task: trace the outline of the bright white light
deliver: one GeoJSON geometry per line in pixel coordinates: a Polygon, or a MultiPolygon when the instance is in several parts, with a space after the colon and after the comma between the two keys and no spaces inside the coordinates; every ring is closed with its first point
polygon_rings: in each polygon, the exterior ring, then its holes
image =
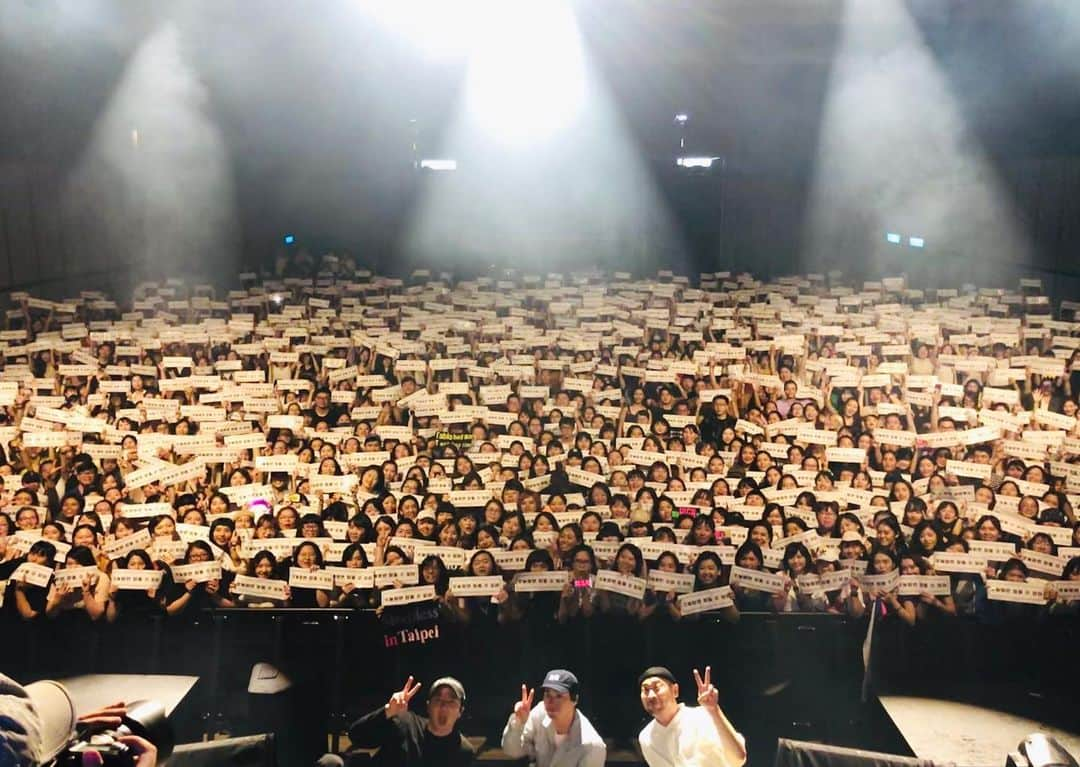
{"type": "Polygon", "coordinates": [[[896,244],[900,244],[902,239],[900,234],[896,233],[886,233],[886,239],[889,243],[896,244]]]}
{"type": "Polygon", "coordinates": [[[426,169],[434,171],[457,171],[457,161],[452,159],[422,159],[419,164],[421,169],[426,169]]]}
{"type": "Polygon", "coordinates": [[[914,248],[922,248],[925,246],[925,242],[923,238],[919,237],[910,237],[909,240],[909,245],[914,248]]]}
{"type": "Polygon", "coordinates": [[[688,120],[688,114],[684,113],[677,113],[675,116],[675,121],[681,124],[685,124],[688,120]]]}
{"type": "Polygon", "coordinates": [[[444,59],[466,55],[472,48],[478,39],[486,34],[497,0],[369,0],[363,0],[358,5],[381,24],[419,48],[430,59],[444,59]]]}
{"type": "Polygon", "coordinates": [[[702,157],[681,157],[677,158],[677,166],[687,168],[711,168],[713,162],[720,158],[716,157],[700,156],[702,157]]]}
{"type": "Polygon", "coordinates": [[[474,36],[465,89],[466,118],[484,135],[503,144],[513,146],[547,139],[570,125],[583,111],[585,99],[585,71],[582,47],[574,17],[565,0],[528,0],[509,2],[505,1],[487,10],[487,17],[474,36]]]}
{"type": "Polygon", "coordinates": [[[276,304],[280,304],[283,300],[283,296],[279,294],[273,294],[270,299],[276,304]]]}
{"type": "MultiPolygon", "coordinates": [[[[805,266],[833,268],[838,252],[852,247],[851,217],[856,210],[866,233],[885,232],[893,227],[924,232],[913,240],[935,239],[936,247],[982,258],[998,273],[980,275],[990,281],[1010,282],[1013,265],[1030,261],[1031,245],[993,166],[974,131],[965,123],[964,94],[958,94],[943,72],[941,58],[929,43],[909,7],[905,0],[843,0],[844,20],[830,71],[819,136],[817,165],[808,209],[805,266]],[[911,110],[910,94],[918,93],[926,109],[911,110]]],[[[892,265],[873,261],[880,255],[885,262],[889,258],[871,248],[850,257],[865,257],[868,272],[887,271],[892,265]]],[[[906,234],[897,245],[920,248],[906,234]]]]}

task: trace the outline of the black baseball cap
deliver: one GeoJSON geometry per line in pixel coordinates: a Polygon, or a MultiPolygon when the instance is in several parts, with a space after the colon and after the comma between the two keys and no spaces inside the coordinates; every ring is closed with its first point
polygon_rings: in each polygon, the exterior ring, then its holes
{"type": "Polygon", "coordinates": [[[543,689],[550,689],[562,693],[567,693],[571,695],[576,695],[579,686],[579,682],[576,676],[570,671],[563,669],[556,669],[548,672],[545,677],[541,686],[543,689]]]}
{"type": "Polygon", "coordinates": [[[673,674],[668,668],[659,666],[653,666],[648,668],[639,676],[638,683],[639,688],[648,678],[658,678],[663,679],[672,684],[678,683],[673,674]]]}

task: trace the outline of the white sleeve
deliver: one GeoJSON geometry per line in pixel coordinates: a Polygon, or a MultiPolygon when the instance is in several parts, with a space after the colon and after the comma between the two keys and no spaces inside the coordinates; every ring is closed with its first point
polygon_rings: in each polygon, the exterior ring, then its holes
{"type": "Polygon", "coordinates": [[[516,759],[525,755],[522,741],[522,737],[524,733],[524,727],[520,723],[515,715],[511,714],[503,732],[501,746],[504,752],[510,757],[516,759]]]}
{"type": "MultiPolygon", "coordinates": [[[[694,763],[713,765],[717,767],[735,767],[727,761],[721,738],[709,714],[699,707],[692,709],[697,713],[694,718],[694,763]]],[[[740,733],[736,732],[736,736],[739,742],[745,747],[745,737],[740,733]]]]}
{"type": "Polygon", "coordinates": [[[526,756],[534,760],[536,753],[534,739],[535,735],[534,708],[523,725],[519,721],[515,715],[511,714],[502,736],[502,749],[509,756],[514,759],[526,756]]]}

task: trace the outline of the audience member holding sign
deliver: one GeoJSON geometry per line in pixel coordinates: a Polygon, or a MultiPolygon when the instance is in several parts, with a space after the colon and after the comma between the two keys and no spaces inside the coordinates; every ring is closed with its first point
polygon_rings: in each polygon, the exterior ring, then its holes
{"type": "Polygon", "coordinates": [[[910,631],[964,617],[993,625],[1074,616],[1080,602],[1080,528],[1074,511],[1080,487],[1080,328],[1072,302],[1052,307],[1030,280],[1015,290],[910,290],[900,278],[849,285],[833,274],[761,282],[746,274],[636,280],[598,275],[519,275],[503,282],[418,279],[414,285],[358,272],[322,281],[248,281],[219,301],[210,286],[144,284],[121,310],[94,292],[60,303],[13,295],[0,372],[4,481],[0,491],[0,593],[5,621],[107,623],[227,607],[437,608],[441,620],[519,626],[527,637],[592,625],[612,646],[611,658],[634,658],[641,627],[737,621],[741,611],[842,613],[910,631]]]}

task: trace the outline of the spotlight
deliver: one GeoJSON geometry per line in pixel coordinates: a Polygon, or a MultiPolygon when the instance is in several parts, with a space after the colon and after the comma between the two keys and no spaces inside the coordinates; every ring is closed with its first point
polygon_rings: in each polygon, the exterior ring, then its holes
{"type": "Polygon", "coordinates": [[[679,157],[676,162],[677,166],[689,169],[698,168],[708,169],[712,167],[715,162],[722,158],[716,157],[701,156],[699,157],[679,157]]]}
{"type": "Polygon", "coordinates": [[[457,161],[452,159],[423,159],[419,161],[419,168],[423,170],[428,170],[437,172],[446,171],[457,171],[457,161]]]}
{"type": "Polygon", "coordinates": [[[925,244],[925,240],[920,237],[909,237],[909,243],[910,247],[915,248],[924,248],[925,244]]]}
{"type": "Polygon", "coordinates": [[[689,118],[689,114],[682,112],[676,114],[674,118],[676,123],[680,125],[685,125],[689,118]]]}
{"type": "Polygon", "coordinates": [[[895,244],[900,244],[902,240],[901,235],[897,233],[893,233],[889,232],[891,233],[886,233],[886,239],[888,243],[895,244]]]}
{"type": "Polygon", "coordinates": [[[285,245],[291,245],[295,243],[295,238],[293,234],[286,234],[283,239],[285,245]]]}
{"type": "Polygon", "coordinates": [[[275,294],[271,296],[271,300],[276,304],[281,304],[283,300],[283,296],[279,294],[275,294]]]}

